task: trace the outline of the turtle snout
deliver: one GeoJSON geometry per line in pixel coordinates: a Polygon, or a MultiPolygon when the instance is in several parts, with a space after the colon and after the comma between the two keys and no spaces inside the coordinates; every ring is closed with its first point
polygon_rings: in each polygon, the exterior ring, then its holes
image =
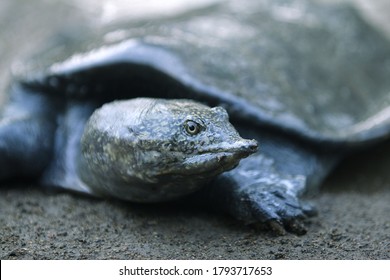
{"type": "Polygon", "coordinates": [[[254,153],[258,151],[258,143],[257,141],[252,139],[253,140],[247,140],[245,139],[241,141],[242,143],[240,148],[240,152],[241,152],[247,156],[254,153]]]}

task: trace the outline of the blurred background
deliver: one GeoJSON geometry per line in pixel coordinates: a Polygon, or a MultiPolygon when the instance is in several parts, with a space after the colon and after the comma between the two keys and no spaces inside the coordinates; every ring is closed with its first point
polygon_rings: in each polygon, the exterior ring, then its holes
{"type": "MultiPolygon", "coordinates": [[[[43,0],[1,0],[0,6],[0,90],[4,89],[10,66],[16,60],[21,61],[38,51],[41,46],[42,42],[49,42],[48,38],[52,37],[58,31],[68,34],[69,38],[76,40],[95,32],[102,30],[114,30],[116,24],[125,21],[143,21],[157,17],[168,17],[196,9],[206,8],[224,0],[171,0],[167,1],[151,0],[134,0],[130,1],[122,0],[59,0],[55,1],[43,0]]],[[[312,0],[331,3],[342,2],[348,2],[357,7],[368,21],[382,31],[390,40],[390,0],[312,0]]],[[[121,32],[112,32],[106,40],[121,40],[121,32]]]]}

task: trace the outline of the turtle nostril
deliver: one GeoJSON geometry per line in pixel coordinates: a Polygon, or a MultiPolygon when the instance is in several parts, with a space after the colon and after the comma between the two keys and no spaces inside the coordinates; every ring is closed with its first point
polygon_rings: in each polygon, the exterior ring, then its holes
{"type": "Polygon", "coordinates": [[[242,152],[242,156],[246,157],[250,155],[251,154],[255,153],[258,149],[258,144],[256,140],[246,140],[246,139],[242,141],[239,150],[241,154],[242,152]]]}
{"type": "Polygon", "coordinates": [[[250,149],[251,151],[256,152],[258,148],[258,144],[256,143],[252,145],[251,144],[250,149]]]}
{"type": "Polygon", "coordinates": [[[258,142],[255,140],[248,140],[248,142],[247,147],[246,147],[249,152],[253,153],[257,151],[258,149],[258,142]]]}

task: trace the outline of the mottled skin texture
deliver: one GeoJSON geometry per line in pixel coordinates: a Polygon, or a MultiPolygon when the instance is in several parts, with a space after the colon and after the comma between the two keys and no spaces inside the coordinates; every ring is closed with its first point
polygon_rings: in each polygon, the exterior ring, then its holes
{"type": "Polygon", "coordinates": [[[253,140],[246,140],[241,138],[228,120],[227,112],[221,107],[210,108],[201,104],[187,100],[170,100],[142,98],[132,100],[112,102],[95,111],[87,123],[81,141],[81,151],[79,161],[78,173],[81,179],[93,193],[112,196],[123,199],[140,202],[152,202],[170,200],[191,193],[202,187],[214,177],[236,166],[240,160],[257,150],[257,142],[253,140]]]}

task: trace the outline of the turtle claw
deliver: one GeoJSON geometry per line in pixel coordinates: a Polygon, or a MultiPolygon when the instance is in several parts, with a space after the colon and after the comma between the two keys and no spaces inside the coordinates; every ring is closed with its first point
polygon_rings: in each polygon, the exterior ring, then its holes
{"type": "Polygon", "coordinates": [[[279,220],[274,219],[264,222],[255,224],[255,228],[259,230],[267,230],[278,236],[282,236],[287,234],[287,232],[289,232],[298,235],[303,235],[307,233],[307,229],[304,225],[302,221],[298,220],[285,221],[284,223],[279,220]]]}
{"type": "Polygon", "coordinates": [[[283,236],[287,234],[289,232],[298,235],[298,236],[303,235],[307,233],[307,229],[302,221],[298,220],[287,221],[283,222],[279,220],[272,219],[265,222],[254,223],[254,227],[258,230],[262,231],[266,230],[271,232],[275,235],[279,236],[283,236]]]}
{"type": "Polygon", "coordinates": [[[266,222],[267,228],[271,230],[271,231],[277,235],[285,235],[286,233],[286,231],[283,225],[280,221],[274,220],[270,220],[266,222]]]}
{"type": "Polygon", "coordinates": [[[298,220],[290,220],[292,221],[287,221],[285,224],[286,229],[287,227],[287,231],[291,232],[297,235],[303,235],[307,233],[307,230],[302,221],[298,220]]]}

